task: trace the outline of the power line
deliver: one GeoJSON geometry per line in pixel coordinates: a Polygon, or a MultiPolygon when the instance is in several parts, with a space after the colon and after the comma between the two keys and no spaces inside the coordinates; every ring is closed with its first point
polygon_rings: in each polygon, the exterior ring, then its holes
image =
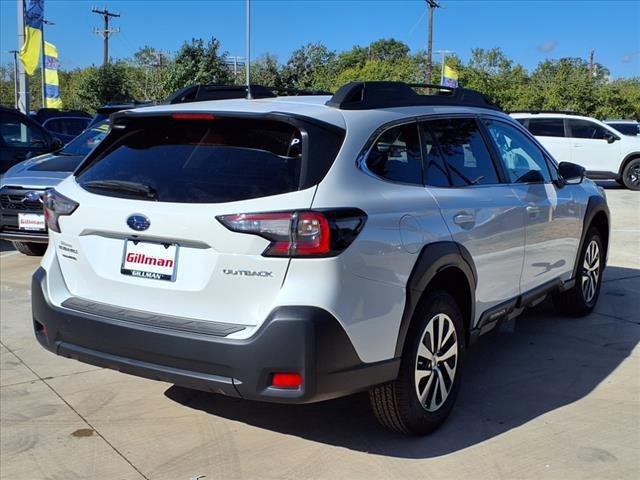
{"type": "Polygon", "coordinates": [[[103,36],[103,66],[109,64],[109,39],[111,34],[120,32],[120,27],[109,28],[109,22],[111,17],[120,17],[120,14],[115,13],[110,11],[105,8],[101,10],[96,8],[92,8],[92,13],[100,14],[103,18],[104,28],[102,29],[94,28],[94,33],[103,36]]]}
{"type": "Polygon", "coordinates": [[[427,45],[427,57],[425,77],[425,81],[428,85],[431,83],[432,69],[432,47],[433,25],[433,13],[436,8],[440,8],[440,5],[434,0],[425,0],[427,4],[428,14],[428,29],[427,36],[428,34],[427,45]]]}

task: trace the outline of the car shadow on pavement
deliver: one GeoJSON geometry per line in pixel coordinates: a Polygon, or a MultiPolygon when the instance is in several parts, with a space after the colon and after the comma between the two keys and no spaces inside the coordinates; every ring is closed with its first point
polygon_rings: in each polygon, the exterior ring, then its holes
{"type": "MultiPolygon", "coordinates": [[[[387,431],[378,425],[370,409],[366,393],[311,405],[282,405],[247,401],[175,387],[170,388],[164,393],[167,397],[185,406],[256,427],[323,443],[375,454],[403,458],[429,458],[449,454],[495,437],[550,412],[579,400],[591,392],[613,372],[632,351],[640,339],[640,321],[595,314],[579,319],[558,316],[548,300],[483,338],[469,350],[460,395],[450,417],[438,431],[427,437],[409,437],[387,431]]],[[[619,279],[640,277],[640,270],[608,266],[607,276],[614,285],[619,279]]],[[[622,299],[619,293],[608,297],[606,282],[600,302],[631,302],[633,298],[622,299]]]]}

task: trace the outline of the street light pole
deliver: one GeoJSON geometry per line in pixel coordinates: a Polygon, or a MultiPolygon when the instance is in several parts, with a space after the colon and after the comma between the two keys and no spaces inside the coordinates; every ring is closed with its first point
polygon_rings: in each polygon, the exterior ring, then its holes
{"type": "Polygon", "coordinates": [[[19,109],[19,85],[18,74],[19,76],[18,67],[18,62],[17,58],[18,50],[12,50],[8,53],[13,53],[14,63],[14,99],[15,97],[14,106],[17,109],[19,109]]]}
{"type": "Polygon", "coordinates": [[[252,99],[250,81],[250,0],[246,0],[246,48],[245,71],[245,77],[247,89],[247,99],[252,99]]]}

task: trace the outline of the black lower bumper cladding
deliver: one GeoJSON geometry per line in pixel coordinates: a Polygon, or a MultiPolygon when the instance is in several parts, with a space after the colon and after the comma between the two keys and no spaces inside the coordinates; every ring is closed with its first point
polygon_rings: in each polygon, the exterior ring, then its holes
{"type": "Polygon", "coordinates": [[[398,374],[399,359],[373,363],[362,363],[340,323],[329,313],[317,307],[294,306],[277,308],[250,339],[236,340],[214,335],[180,330],[104,316],[104,312],[89,312],[57,307],[51,304],[45,293],[46,271],[41,268],[34,273],[32,281],[32,309],[36,338],[43,347],[61,356],[143,377],[167,382],[190,388],[254,400],[288,403],[310,403],[351,394],[394,379],[398,374]],[[303,382],[300,388],[276,388],[271,386],[272,374],[290,372],[302,374],[303,382]]]}

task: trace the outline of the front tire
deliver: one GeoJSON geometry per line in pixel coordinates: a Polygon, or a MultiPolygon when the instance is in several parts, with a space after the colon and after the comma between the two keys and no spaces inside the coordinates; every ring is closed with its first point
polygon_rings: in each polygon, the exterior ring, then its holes
{"type": "Polygon", "coordinates": [[[578,262],[579,267],[575,285],[571,289],[553,296],[553,304],[559,312],[569,316],[578,317],[587,315],[593,311],[599,297],[604,266],[604,257],[605,253],[599,231],[592,226],[587,233],[578,262]]]}
{"type": "Polygon", "coordinates": [[[41,256],[45,253],[47,248],[47,244],[42,243],[26,242],[20,242],[16,241],[12,242],[15,248],[20,252],[26,255],[31,256],[41,256]]]}
{"type": "Polygon", "coordinates": [[[462,314],[454,298],[446,291],[436,291],[431,293],[421,302],[414,315],[404,346],[399,374],[395,381],[370,389],[370,399],[373,411],[379,422],[387,428],[403,433],[418,435],[425,435],[437,429],[447,418],[455,402],[459,388],[466,348],[462,314]]]}
{"type": "Polygon", "coordinates": [[[635,158],[628,162],[623,171],[621,180],[625,187],[629,188],[628,189],[637,191],[640,190],[640,158],[635,158]]]}

